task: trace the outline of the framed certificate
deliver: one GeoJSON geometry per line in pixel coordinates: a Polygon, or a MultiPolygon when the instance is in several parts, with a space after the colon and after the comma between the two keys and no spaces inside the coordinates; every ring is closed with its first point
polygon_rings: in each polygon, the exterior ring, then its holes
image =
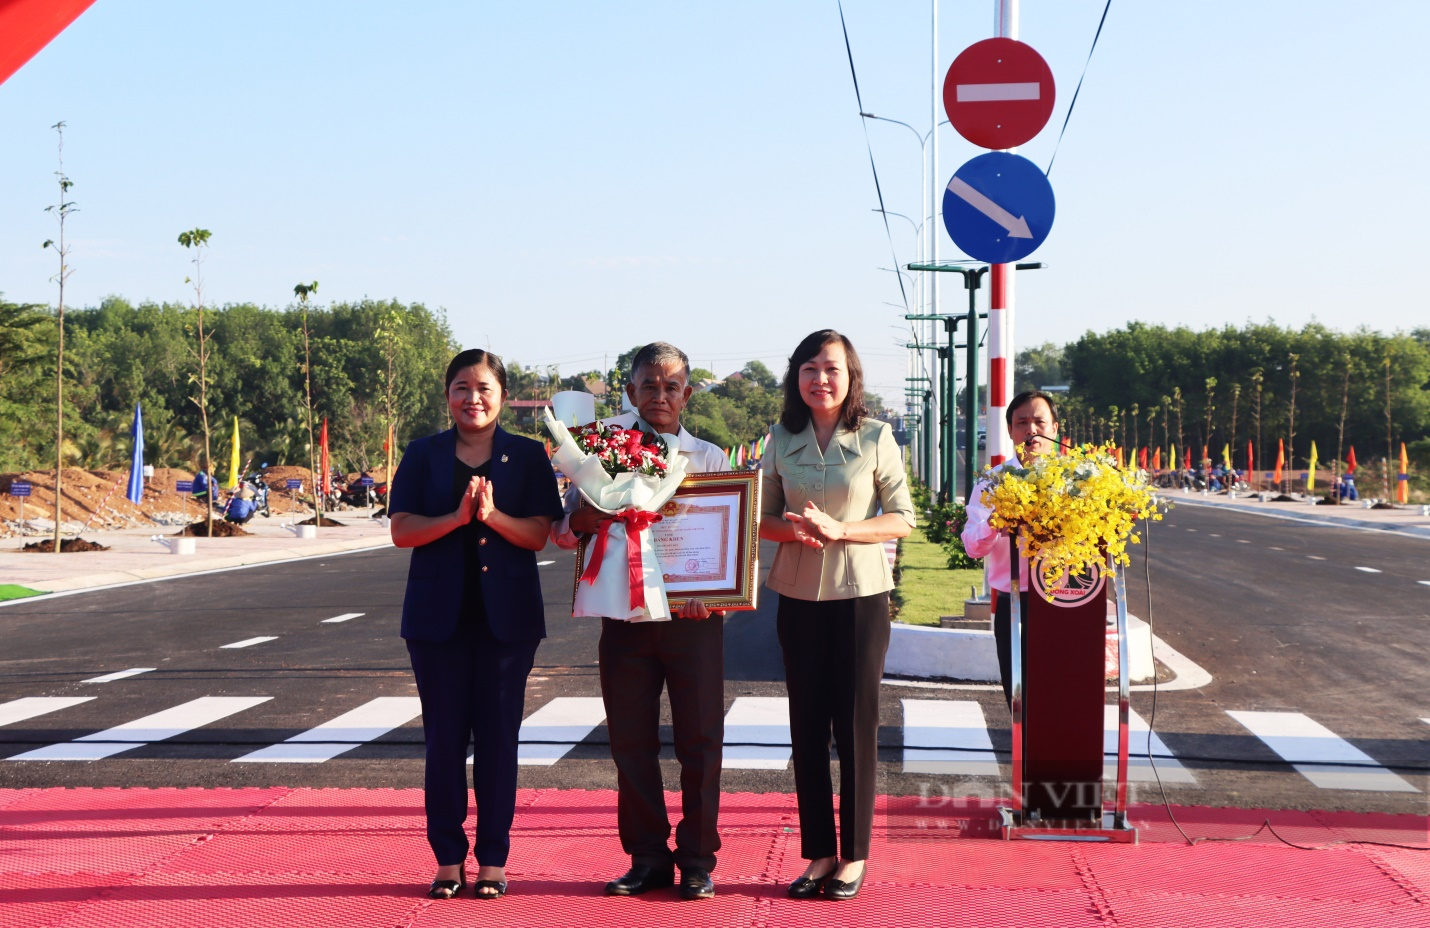
{"type": "Polygon", "coordinates": [[[676,493],[661,509],[662,520],[649,529],[662,570],[665,587],[671,603],[693,598],[702,600],[711,610],[751,610],[757,607],[760,498],[760,476],[758,471],[697,473],[685,477],[676,493]]]}
{"type": "MultiPolygon", "coordinates": [[[[700,599],[711,610],[735,611],[756,609],[759,581],[759,557],[760,477],[759,471],[698,473],[685,476],[675,494],[660,509],[661,520],[645,529],[661,567],[663,584],[672,607],[688,599],[700,599]]],[[[582,539],[577,551],[574,591],[579,585],[589,539],[582,539]]]]}

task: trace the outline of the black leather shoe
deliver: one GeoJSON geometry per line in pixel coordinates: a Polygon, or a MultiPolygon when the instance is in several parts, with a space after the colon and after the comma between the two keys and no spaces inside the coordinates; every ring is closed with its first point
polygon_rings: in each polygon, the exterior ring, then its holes
{"type": "Polygon", "coordinates": [[[686,899],[703,899],[712,898],[715,893],[715,887],[710,872],[701,868],[682,868],[681,873],[680,892],[682,897],[686,899]]]}
{"type": "Polygon", "coordinates": [[[787,887],[787,895],[792,898],[802,899],[815,897],[821,894],[833,871],[831,873],[815,878],[801,876],[787,887]]]}
{"type": "Polygon", "coordinates": [[[606,895],[627,896],[639,895],[654,889],[669,887],[674,884],[674,869],[659,869],[644,865],[636,864],[624,875],[606,884],[605,891],[606,895]]]}
{"type": "Polygon", "coordinates": [[[827,882],[823,891],[826,898],[833,899],[853,899],[858,895],[868,869],[854,880],[847,882],[831,878],[827,882]]]}

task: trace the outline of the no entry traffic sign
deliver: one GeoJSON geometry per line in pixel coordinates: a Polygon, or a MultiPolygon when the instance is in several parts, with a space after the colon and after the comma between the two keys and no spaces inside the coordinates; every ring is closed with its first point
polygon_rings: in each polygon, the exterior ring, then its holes
{"type": "Polygon", "coordinates": [[[1055,214],[1055,200],[1051,185],[1041,170],[1026,158],[1005,152],[989,152],[971,159],[959,168],[947,187],[943,202],[944,222],[951,238],[969,257],[994,264],[1016,262],[1035,251],[1049,235],[1055,214]]]}
{"type": "Polygon", "coordinates": [[[1052,112],[1055,98],[1054,80],[1050,69],[1041,55],[1028,45],[1010,38],[992,38],[972,44],[955,59],[947,74],[943,91],[945,108],[951,124],[964,138],[981,147],[998,150],[1015,147],[1032,139],[1046,124],[1052,112]]]}

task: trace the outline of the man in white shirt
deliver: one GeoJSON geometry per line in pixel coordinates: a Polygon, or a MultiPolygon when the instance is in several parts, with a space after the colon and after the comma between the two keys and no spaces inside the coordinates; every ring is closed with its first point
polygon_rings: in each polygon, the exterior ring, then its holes
{"type": "MultiPolygon", "coordinates": [[[[988,582],[994,596],[994,629],[1001,680],[1006,699],[1011,703],[1011,651],[1010,638],[1011,602],[1009,597],[1011,584],[1010,536],[991,527],[989,523],[990,509],[983,503],[982,494],[989,484],[985,478],[974,483],[971,497],[967,502],[967,520],[961,535],[965,549],[970,557],[985,559],[988,582]]],[[[1027,391],[1013,398],[1006,410],[1006,422],[1020,462],[1024,467],[1043,454],[1056,453],[1062,441],[1058,438],[1059,421],[1055,402],[1051,396],[1041,391],[1027,391]]],[[[1027,558],[1019,558],[1020,602],[1025,616],[1029,584],[1029,564],[1027,558]]],[[[999,466],[995,471],[1014,466],[1011,460],[999,466]]]]}
{"type": "MultiPolygon", "coordinates": [[[[711,877],[720,843],[717,826],[724,718],[723,614],[709,612],[701,601],[689,600],[667,621],[633,621],[604,617],[599,647],[600,676],[612,756],[618,771],[618,830],[624,850],[632,857],[630,871],[605,886],[608,895],[635,895],[674,884],[674,866],[681,868],[681,894],[687,899],[710,898],[715,892],[711,877]],[[682,818],[675,830],[675,851],[669,847],[670,827],[660,766],[659,712],[662,687],[669,691],[675,752],[681,767],[682,818]]],[[[730,470],[729,460],[721,449],[690,434],[680,424],[680,416],[692,393],[688,356],[668,343],[656,342],[642,347],[633,360],[627,394],[638,412],[604,420],[607,424],[679,435],[679,453],[687,457],[687,474],[730,470]]],[[[597,530],[603,514],[586,504],[573,486],[564,499],[566,516],[552,527],[551,536],[558,546],[569,549],[597,530]]]]}

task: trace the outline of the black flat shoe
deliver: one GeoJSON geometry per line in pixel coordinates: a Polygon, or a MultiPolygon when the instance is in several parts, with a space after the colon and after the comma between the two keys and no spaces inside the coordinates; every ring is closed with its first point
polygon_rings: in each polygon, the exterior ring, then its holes
{"type": "Polygon", "coordinates": [[[674,869],[658,869],[645,865],[633,865],[626,874],[606,884],[605,891],[606,895],[627,896],[639,895],[654,889],[670,887],[674,884],[674,869]]]}
{"type": "Polygon", "coordinates": [[[455,880],[434,879],[431,883],[427,893],[428,897],[436,899],[449,899],[457,896],[466,885],[465,870],[464,864],[459,871],[459,878],[455,880]]]}
{"type": "Polygon", "coordinates": [[[474,894],[477,899],[498,899],[506,894],[508,885],[506,881],[488,880],[478,880],[473,885],[474,894]],[[484,889],[491,889],[495,892],[483,892],[484,889]]]}
{"type": "Polygon", "coordinates": [[[689,900],[713,898],[715,891],[713,880],[709,871],[701,868],[681,869],[680,893],[682,897],[689,900]]]}
{"type": "Polygon", "coordinates": [[[858,896],[868,869],[853,881],[846,882],[830,878],[826,884],[823,891],[826,898],[833,899],[852,899],[858,896]]]}
{"type": "Polygon", "coordinates": [[[787,887],[787,895],[792,898],[804,899],[816,897],[822,893],[826,884],[832,876],[832,872],[816,878],[801,876],[787,887]]]}

